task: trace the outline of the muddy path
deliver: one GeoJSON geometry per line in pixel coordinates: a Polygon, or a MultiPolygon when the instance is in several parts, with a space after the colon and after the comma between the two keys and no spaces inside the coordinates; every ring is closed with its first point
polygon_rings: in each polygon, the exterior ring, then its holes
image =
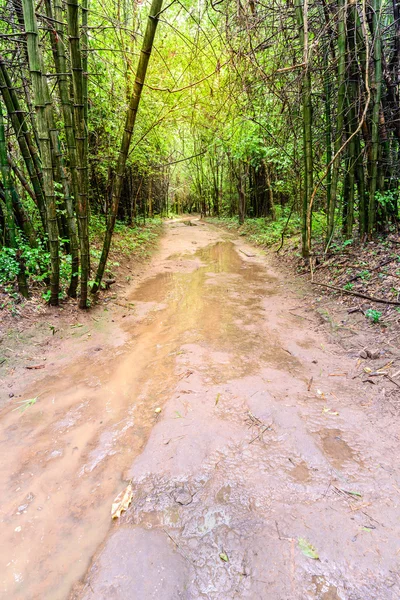
{"type": "Polygon", "coordinates": [[[126,297],[136,309],[112,324],[109,343],[97,348],[87,340],[88,351],[49,372],[24,391],[24,399],[37,398],[23,413],[7,406],[1,413],[0,492],[1,496],[0,597],[10,599],[198,599],[249,599],[386,600],[400,598],[399,561],[400,443],[396,421],[377,412],[373,389],[366,393],[353,376],[358,360],[356,354],[346,353],[323,337],[315,314],[306,311],[297,285],[267,263],[266,256],[227,234],[194,220],[195,226],[171,222],[145,277],[131,287],[126,297]],[[130,508],[118,521],[110,521],[112,499],[131,481],[134,493],[130,508]]]}

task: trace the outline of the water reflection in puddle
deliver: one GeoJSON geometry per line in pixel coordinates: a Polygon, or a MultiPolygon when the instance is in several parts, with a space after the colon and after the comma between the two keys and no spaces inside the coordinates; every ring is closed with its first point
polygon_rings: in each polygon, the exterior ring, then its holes
{"type": "Polygon", "coordinates": [[[2,415],[0,494],[2,498],[2,544],[0,550],[1,592],[15,599],[36,598],[56,600],[67,597],[71,585],[85,572],[92,554],[104,538],[110,526],[110,502],[121,488],[123,473],[141,451],[155,422],[154,408],[162,405],[171,395],[182,375],[177,369],[176,358],[184,344],[192,344],[195,352],[206,352],[207,377],[216,383],[258,371],[261,360],[288,369],[297,366],[297,360],[281,350],[271,331],[241,327],[241,318],[256,318],[261,312],[262,295],[274,294],[275,281],[261,266],[242,260],[231,242],[221,242],[195,252],[190,258],[199,262],[198,268],[189,272],[165,272],[146,280],[137,287],[130,297],[133,302],[165,303],[148,320],[126,326],[131,338],[120,354],[89,356],[69,365],[56,376],[42,379],[29,392],[30,396],[40,395],[40,402],[24,414],[9,412],[2,415]],[[17,516],[17,509],[28,496],[34,499],[25,512],[17,516]],[[226,353],[224,361],[214,360],[212,354],[226,353]]]}

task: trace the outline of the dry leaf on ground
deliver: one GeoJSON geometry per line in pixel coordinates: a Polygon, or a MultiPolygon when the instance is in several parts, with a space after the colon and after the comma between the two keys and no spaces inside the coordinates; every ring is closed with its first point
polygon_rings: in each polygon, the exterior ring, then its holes
{"type": "Polygon", "coordinates": [[[111,512],[112,520],[120,517],[121,513],[127,510],[132,500],[133,495],[132,484],[130,483],[115,499],[112,505],[111,512]]]}

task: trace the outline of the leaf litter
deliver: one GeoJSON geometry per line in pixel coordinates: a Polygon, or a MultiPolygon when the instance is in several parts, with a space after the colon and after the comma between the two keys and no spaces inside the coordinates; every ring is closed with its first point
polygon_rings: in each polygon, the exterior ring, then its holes
{"type": "Polygon", "coordinates": [[[116,519],[120,517],[122,512],[126,511],[129,507],[132,501],[133,493],[132,483],[129,483],[125,490],[121,491],[115,499],[112,505],[111,510],[111,515],[112,519],[116,519]]]}

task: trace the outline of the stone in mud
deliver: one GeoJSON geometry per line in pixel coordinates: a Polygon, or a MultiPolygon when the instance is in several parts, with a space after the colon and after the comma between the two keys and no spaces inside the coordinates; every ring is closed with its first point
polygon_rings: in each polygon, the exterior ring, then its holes
{"type": "Polygon", "coordinates": [[[369,358],[368,357],[368,354],[366,350],[364,349],[359,352],[359,357],[365,359],[369,358]]]}
{"type": "Polygon", "coordinates": [[[184,489],[178,489],[174,494],[174,500],[178,503],[182,505],[187,505],[191,503],[193,499],[192,495],[186,490],[184,489]]]}
{"type": "Polygon", "coordinates": [[[370,350],[368,348],[367,353],[368,357],[373,360],[379,359],[380,357],[380,352],[378,349],[374,349],[370,350]]]}

